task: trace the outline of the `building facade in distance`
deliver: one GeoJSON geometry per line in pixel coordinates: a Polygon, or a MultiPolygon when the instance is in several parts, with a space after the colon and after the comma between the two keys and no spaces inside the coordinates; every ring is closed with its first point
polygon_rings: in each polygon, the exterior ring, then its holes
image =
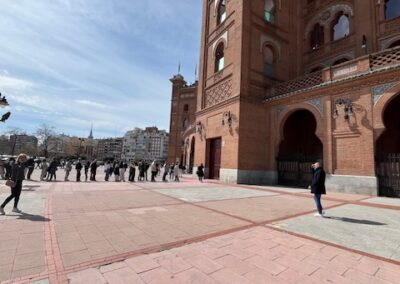
{"type": "Polygon", "coordinates": [[[123,140],[123,138],[109,138],[105,139],[98,139],[97,142],[97,155],[96,155],[98,160],[121,160],[122,156],[123,140]]]}
{"type": "Polygon", "coordinates": [[[35,136],[24,134],[18,134],[16,135],[10,135],[10,154],[13,155],[17,155],[20,153],[25,153],[29,155],[37,155],[38,149],[38,140],[35,136]]]}
{"type": "MultiPolygon", "coordinates": [[[[203,12],[200,67],[195,117],[196,123],[194,165],[205,163],[206,177],[235,183],[292,185],[304,187],[308,185],[311,177],[310,164],[316,161],[321,161],[327,173],[327,188],[331,190],[390,196],[400,196],[400,62],[400,0],[394,0],[251,0],[203,0],[203,12]]],[[[170,147],[178,147],[180,141],[176,141],[170,147]]],[[[171,121],[175,120],[172,112],[171,121]]]]}
{"type": "Polygon", "coordinates": [[[139,128],[127,132],[124,137],[123,148],[123,159],[130,161],[137,161],[142,160],[151,161],[155,160],[162,161],[166,161],[168,153],[169,138],[169,134],[164,130],[160,130],[156,127],[146,127],[144,130],[139,128]]]}

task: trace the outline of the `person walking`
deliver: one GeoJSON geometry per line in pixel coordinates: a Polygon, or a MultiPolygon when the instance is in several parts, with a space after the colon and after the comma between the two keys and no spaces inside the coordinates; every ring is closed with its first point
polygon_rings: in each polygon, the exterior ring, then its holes
{"type": "Polygon", "coordinates": [[[135,182],[136,168],[136,166],[134,162],[132,160],[129,165],[129,179],[128,177],[129,182],[135,182]]]}
{"type": "Polygon", "coordinates": [[[56,181],[57,162],[55,159],[53,159],[50,164],[48,168],[48,172],[47,181],[52,181],[53,177],[54,177],[54,181],[56,181]]]}
{"type": "Polygon", "coordinates": [[[120,182],[120,169],[118,161],[115,164],[114,170],[115,182],[120,182]]]}
{"type": "Polygon", "coordinates": [[[121,161],[119,166],[120,170],[120,181],[125,182],[125,177],[126,167],[127,169],[126,163],[121,161]]]}
{"type": "Polygon", "coordinates": [[[97,161],[95,158],[90,165],[90,180],[92,181],[96,181],[97,165],[97,161]]]}
{"type": "Polygon", "coordinates": [[[201,165],[198,167],[197,172],[198,178],[200,182],[203,182],[204,174],[204,166],[201,162],[201,165]]]}
{"type": "Polygon", "coordinates": [[[79,158],[75,166],[76,172],[76,182],[80,182],[81,180],[81,174],[82,166],[81,161],[79,158]]]}
{"type": "Polygon", "coordinates": [[[85,182],[89,181],[88,180],[88,174],[90,166],[90,161],[87,161],[84,166],[85,182]]]}
{"type": "Polygon", "coordinates": [[[323,217],[324,213],[325,213],[322,206],[321,201],[321,195],[326,194],[325,182],[326,174],[321,165],[319,162],[317,162],[311,166],[313,171],[313,175],[311,184],[308,189],[311,189],[311,193],[314,194],[314,199],[317,209],[317,213],[314,214],[314,216],[319,217],[323,217]]]}
{"type": "Polygon", "coordinates": [[[106,161],[104,165],[105,181],[109,182],[107,181],[109,181],[110,169],[111,168],[110,161],[106,161]]]}
{"type": "Polygon", "coordinates": [[[41,164],[41,174],[40,179],[42,182],[46,178],[48,170],[49,165],[46,160],[47,159],[43,159],[42,163],[41,164]]]}
{"type": "Polygon", "coordinates": [[[27,160],[26,165],[26,167],[28,171],[27,172],[27,180],[31,180],[31,176],[34,170],[35,162],[35,157],[31,157],[27,160]]]}
{"type": "Polygon", "coordinates": [[[164,173],[163,171],[162,181],[164,182],[167,182],[166,178],[169,172],[169,166],[165,161],[163,168],[164,173]]]}
{"type": "Polygon", "coordinates": [[[175,179],[173,180],[177,182],[181,181],[179,179],[180,172],[180,168],[179,163],[176,163],[175,167],[174,168],[174,173],[175,179]]]}
{"type": "Polygon", "coordinates": [[[172,180],[174,176],[174,168],[175,166],[172,162],[169,169],[169,179],[172,180]]]}
{"type": "Polygon", "coordinates": [[[0,207],[0,215],[5,215],[5,213],[4,209],[7,204],[13,199],[14,199],[14,206],[12,210],[12,212],[19,213],[22,211],[18,209],[18,205],[22,188],[22,184],[25,177],[24,172],[25,174],[25,164],[27,160],[27,156],[26,155],[21,153],[17,158],[16,163],[12,166],[10,179],[15,183],[15,186],[11,188],[11,195],[7,197],[3,203],[0,207]]]}
{"type": "Polygon", "coordinates": [[[69,181],[69,176],[70,172],[72,169],[72,164],[71,160],[68,160],[66,163],[64,168],[65,172],[65,176],[64,181],[69,181]]]}
{"type": "Polygon", "coordinates": [[[150,167],[151,175],[151,182],[155,182],[155,180],[156,182],[155,177],[157,173],[157,169],[156,162],[155,160],[151,163],[150,167]]]}
{"type": "Polygon", "coordinates": [[[144,163],[145,162],[141,161],[140,160],[138,168],[139,170],[139,174],[138,181],[144,181],[145,171],[144,169],[145,165],[144,167],[144,163]]]}

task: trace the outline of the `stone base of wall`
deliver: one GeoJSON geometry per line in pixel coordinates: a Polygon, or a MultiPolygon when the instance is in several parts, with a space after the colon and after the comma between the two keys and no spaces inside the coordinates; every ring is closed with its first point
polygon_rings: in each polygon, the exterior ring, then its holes
{"type": "Polygon", "coordinates": [[[254,171],[248,170],[226,169],[220,169],[220,180],[224,182],[233,183],[244,184],[255,185],[266,184],[271,185],[277,183],[277,172],[273,171],[254,171]]]}
{"type": "Polygon", "coordinates": [[[328,193],[329,191],[340,192],[361,194],[372,195],[376,196],[378,193],[378,184],[376,176],[356,176],[334,175],[328,175],[327,173],[326,180],[326,186],[328,193]]]}

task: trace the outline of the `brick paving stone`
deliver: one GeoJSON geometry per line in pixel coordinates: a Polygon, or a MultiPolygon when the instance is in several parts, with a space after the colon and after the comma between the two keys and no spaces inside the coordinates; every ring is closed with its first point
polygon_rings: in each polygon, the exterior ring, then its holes
{"type": "Polygon", "coordinates": [[[251,284],[252,282],[244,277],[236,273],[232,270],[226,268],[224,269],[219,270],[212,274],[210,276],[218,282],[220,283],[239,284],[251,284]]]}
{"type": "Polygon", "coordinates": [[[141,273],[147,271],[160,267],[160,264],[153,260],[150,256],[146,255],[140,255],[142,256],[135,257],[125,260],[125,263],[130,267],[137,273],[141,273]]]}
{"type": "Polygon", "coordinates": [[[139,274],[142,279],[148,284],[158,284],[162,283],[169,284],[174,284],[179,283],[179,280],[175,279],[173,274],[169,272],[169,271],[162,267],[159,267],[139,274]]]}
{"type": "Polygon", "coordinates": [[[179,282],[183,283],[198,284],[217,284],[217,282],[213,279],[196,268],[191,268],[175,275],[175,279],[179,282]]]}
{"type": "Polygon", "coordinates": [[[383,268],[379,268],[379,269],[376,274],[377,277],[390,282],[394,283],[398,283],[398,282],[400,278],[400,268],[397,270],[391,270],[383,268]]]}
{"type": "Polygon", "coordinates": [[[107,284],[107,282],[104,278],[102,274],[97,269],[93,268],[89,269],[88,269],[78,272],[69,274],[68,277],[69,283],[74,284],[86,284],[90,283],[103,284],[107,284]]]}
{"type": "Polygon", "coordinates": [[[224,256],[219,258],[215,260],[215,261],[224,267],[228,268],[242,275],[256,268],[255,266],[236,257],[232,255],[226,255],[224,256]]]}
{"type": "Polygon", "coordinates": [[[127,283],[134,284],[145,284],[145,283],[141,277],[131,269],[128,267],[124,267],[126,268],[122,268],[108,272],[103,274],[103,277],[107,280],[107,284],[123,284],[127,283]]]}
{"type": "Polygon", "coordinates": [[[125,262],[121,261],[113,263],[106,265],[104,265],[99,268],[100,272],[104,274],[105,273],[115,270],[123,268],[128,267],[128,266],[125,262]]]}
{"type": "Polygon", "coordinates": [[[270,273],[275,276],[288,269],[288,267],[280,264],[277,262],[272,261],[269,259],[264,257],[258,256],[254,256],[254,257],[247,259],[246,262],[254,265],[261,269],[262,269],[270,273]]]}
{"type": "MultiPolygon", "coordinates": [[[[395,282],[390,282],[367,274],[360,271],[356,270],[349,268],[343,275],[345,278],[353,280],[356,282],[364,284],[391,284],[395,282]]],[[[399,279],[395,280],[398,281],[399,279]]]]}
{"type": "Polygon", "coordinates": [[[288,284],[288,282],[280,279],[279,278],[274,276],[268,272],[264,270],[257,268],[249,272],[244,275],[244,277],[253,283],[258,284],[288,284]]]}
{"type": "Polygon", "coordinates": [[[157,261],[160,265],[169,271],[173,274],[175,274],[186,270],[192,268],[192,265],[187,261],[179,257],[173,257],[165,259],[164,259],[157,261]]]}
{"type": "Polygon", "coordinates": [[[225,267],[223,266],[216,261],[214,261],[204,255],[200,254],[201,255],[197,255],[185,258],[184,260],[194,267],[198,269],[205,274],[210,274],[214,272],[223,268],[225,267]]]}

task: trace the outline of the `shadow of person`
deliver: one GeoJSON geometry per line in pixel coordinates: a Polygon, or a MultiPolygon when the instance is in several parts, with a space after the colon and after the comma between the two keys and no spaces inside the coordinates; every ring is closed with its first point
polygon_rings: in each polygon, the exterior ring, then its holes
{"type": "Polygon", "coordinates": [[[39,188],[41,186],[37,185],[24,185],[22,189],[22,191],[35,191],[35,188],[39,188]]]}
{"type": "Polygon", "coordinates": [[[18,215],[14,215],[19,217],[16,218],[22,220],[27,220],[35,222],[48,222],[51,220],[45,217],[44,216],[31,214],[25,213],[24,214],[23,212],[18,215]]]}
{"type": "Polygon", "coordinates": [[[344,222],[359,224],[369,225],[382,226],[386,225],[388,224],[369,220],[367,220],[356,219],[345,217],[325,216],[324,216],[325,218],[330,219],[336,220],[344,222]]]}

